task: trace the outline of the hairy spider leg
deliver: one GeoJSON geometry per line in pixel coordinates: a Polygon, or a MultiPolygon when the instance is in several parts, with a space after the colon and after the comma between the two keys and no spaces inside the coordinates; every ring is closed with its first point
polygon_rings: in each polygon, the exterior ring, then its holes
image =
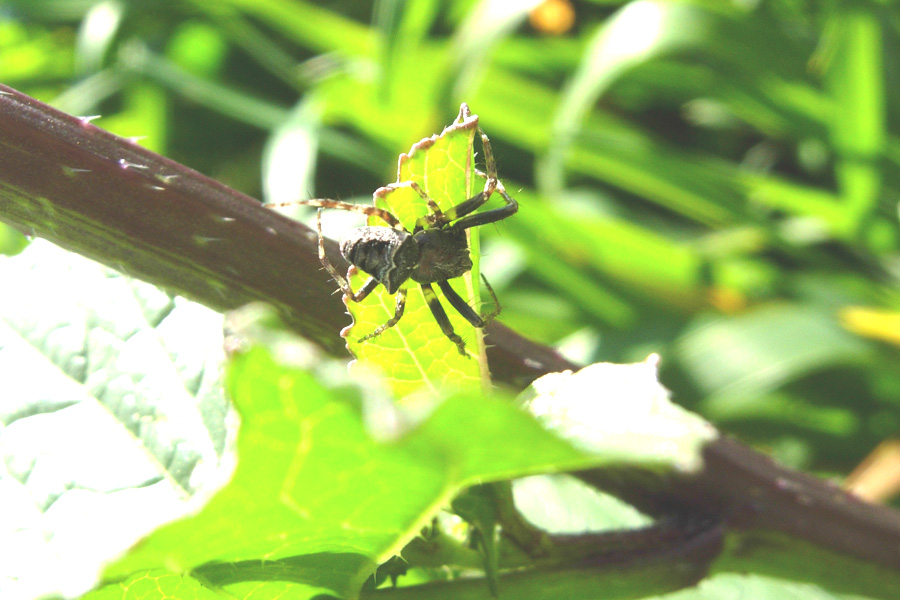
{"type": "Polygon", "coordinates": [[[485,325],[501,313],[502,308],[498,298],[492,287],[484,275],[481,273],[481,277],[486,287],[492,298],[492,301],[494,305],[494,308],[489,314],[482,315],[485,325]]]}
{"type": "Polygon", "coordinates": [[[413,233],[429,228],[440,228],[455,220],[475,210],[486,202],[497,188],[503,186],[499,182],[495,163],[489,139],[485,133],[479,128],[485,154],[486,166],[489,174],[485,175],[479,171],[475,171],[486,178],[484,189],[481,193],[451,208],[445,214],[437,203],[432,199],[414,182],[403,182],[393,185],[412,187],[427,203],[433,214],[421,216],[416,220],[413,233]]]}
{"type": "Polygon", "coordinates": [[[360,339],[360,344],[379,335],[399,322],[404,313],[406,301],[406,289],[401,288],[396,295],[395,313],[388,321],[360,339]]]}
{"type": "Polygon", "coordinates": [[[415,225],[415,231],[423,229],[428,225],[434,226],[436,219],[441,217],[442,213],[437,203],[431,198],[427,194],[415,181],[405,181],[391,184],[393,188],[404,187],[410,187],[426,202],[433,214],[426,215],[417,219],[415,225]]]}
{"type": "Polygon", "coordinates": [[[500,313],[501,308],[497,296],[485,277],[482,274],[482,278],[488,290],[491,295],[495,306],[494,310],[486,315],[479,315],[452,287],[448,281],[437,282],[439,287],[448,301],[469,323],[478,328],[482,328],[500,313]]]}
{"type": "MultiPolygon", "coordinates": [[[[459,218],[450,225],[450,229],[466,229],[499,221],[507,218],[516,213],[518,209],[518,205],[517,201],[509,196],[504,189],[498,187],[497,191],[502,197],[506,203],[504,206],[477,214],[472,214],[459,218]]],[[[479,198],[480,195],[466,201],[457,206],[468,208],[463,206],[471,201],[480,200],[474,207],[466,212],[470,212],[486,202],[486,198],[479,198]]],[[[452,214],[453,209],[444,213],[448,215],[452,214]]]]}
{"type": "Polygon", "coordinates": [[[452,207],[443,213],[442,224],[451,223],[450,228],[455,229],[466,229],[502,220],[516,213],[518,209],[518,202],[511,198],[508,194],[497,176],[496,166],[489,138],[479,129],[485,156],[485,164],[487,171],[485,184],[484,191],[452,207]],[[486,203],[495,191],[500,193],[506,204],[502,207],[474,215],[470,214],[486,203]]]}
{"type": "MultiPolygon", "coordinates": [[[[433,216],[431,226],[441,228],[449,223],[462,217],[470,213],[486,203],[489,196],[482,192],[460,203],[451,207],[445,212],[433,216]]],[[[416,232],[422,229],[417,221],[416,232]]]]}
{"type": "MultiPolygon", "coordinates": [[[[455,343],[461,356],[469,357],[465,349],[465,344],[461,337],[455,333],[447,315],[431,285],[432,284],[420,284],[421,289],[430,310],[445,336],[455,343]]],[[[471,311],[471,308],[464,302],[460,299],[461,303],[465,306],[467,310],[471,311]]],[[[445,289],[442,284],[447,282],[440,282],[441,290],[445,289]]],[[[458,299],[460,297],[453,292],[458,299]]]]}
{"type": "Polygon", "coordinates": [[[317,212],[318,252],[320,262],[339,286],[343,294],[355,302],[360,302],[368,296],[380,283],[374,277],[370,277],[357,292],[353,292],[352,288],[347,279],[340,274],[333,266],[328,259],[325,251],[324,238],[321,219],[322,207],[317,212]]]}
{"type": "Polygon", "coordinates": [[[370,216],[376,216],[396,229],[403,229],[399,220],[392,214],[386,210],[373,206],[356,204],[328,199],[308,199],[306,200],[298,200],[287,202],[268,204],[262,205],[268,208],[272,208],[299,205],[305,205],[316,206],[322,208],[330,208],[360,213],[370,216]]]}
{"type": "Polygon", "coordinates": [[[498,175],[490,141],[487,136],[479,126],[478,130],[482,140],[483,149],[485,154],[485,167],[487,170],[486,192],[488,183],[492,180],[496,182],[498,179],[498,175]]]}
{"type": "MultiPolygon", "coordinates": [[[[322,208],[332,208],[358,212],[379,217],[393,227],[405,231],[397,218],[388,211],[375,207],[324,199],[314,199],[266,205],[268,207],[274,207],[301,204],[318,206],[317,217],[318,245],[318,251],[320,262],[339,286],[342,292],[354,302],[361,302],[381,283],[371,276],[357,292],[353,291],[349,281],[338,272],[328,260],[325,249],[321,218],[322,208]]],[[[360,344],[379,335],[399,322],[404,313],[406,301],[406,289],[400,289],[396,296],[395,314],[384,324],[360,339],[360,344]]],[[[420,188],[416,190],[424,196],[420,188]]]]}

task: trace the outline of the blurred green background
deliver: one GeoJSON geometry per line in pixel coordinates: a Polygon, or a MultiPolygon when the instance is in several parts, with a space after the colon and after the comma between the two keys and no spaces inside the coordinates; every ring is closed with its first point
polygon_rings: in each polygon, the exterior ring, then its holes
{"type": "Polygon", "coordinates": [[[0,81],[76,115],[102,115],[93,122],[270,203],[320,196],[369,202],[374,189],[396,179],[396,155],[450,123],[465,100],[492,139],[501,177],[522,208],[517,217],[483,228],[483,268],[503,302],[502,322],[535,340],[557,346],[577,361],[631,362],[657,351],[662,357],[662,379],[679,402],[792,466],[842,478],[876,447],[900,434],[900,264],[898,220],[900,169],[898,47],[900,12],[892,2],[803,2],[792,0],[713,2],[606,2],[601,0],[308,2],[293,0],[144,1],[8,0],[0,3],[0,81]]]}

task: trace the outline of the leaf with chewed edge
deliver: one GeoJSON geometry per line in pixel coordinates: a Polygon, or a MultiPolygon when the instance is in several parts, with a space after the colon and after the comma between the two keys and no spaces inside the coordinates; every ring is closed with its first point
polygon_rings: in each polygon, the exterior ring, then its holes
{"type": "MultiPolygon", "coordinates": [[[[429,309],[419,286],[411,280],[406,283],[407,301],[404,315],[397,324],[377,337],[361,343],[360,339],[390,319],[395,313],[396,298],[380,286],[360,303],[346,302],[355,323],[341,333],[348,339],[348,346],[360,363],[377,366],[384,374],[394,393],[401,398],[423,391],[431,395],[446,389],[475,389],[481,386],[485,369],[481,333],[451,307],[438,288],[434,287],[455,331],[466,343],[468,356],[461,356],[453,342],[444,335],[429,309]]],[[[472,197],[483,179],[475,174],[473,162],[473,145],[479,119],[463,104],[456,120],[441,133],[414,144],[409,153],[400,156],[397,183],[378,189],[374,195],[375,205],[386,209],[396,216],[407,230],[412,231],[417,218],[431,213],[427,203],[411,188],[402,183],[414,181],[444,210],[472,197]]],[[[474,306],[479,306],[478,286],[472,283],[477,280],[478,258],[477,227],[469,230],[471,256],[475,265],[472,271],[450,282],[454,289],[474,306]]],[[[358,290],[369,276],[351,268],[351,287],[358,290]]],[[[369,218],[369,224],[385,226],[381,219],[369,218]]]]}

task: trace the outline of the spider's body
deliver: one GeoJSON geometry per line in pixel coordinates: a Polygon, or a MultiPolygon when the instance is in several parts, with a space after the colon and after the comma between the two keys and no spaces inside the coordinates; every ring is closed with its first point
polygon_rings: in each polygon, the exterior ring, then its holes
{"type": "Polygon", "coordinates": [[[414,235],[419,249],[419,260],[416,268],[411,274],[411,279],[419,284],[430,283],[435,283],[461,276],[471,270],[473,265],[469,253],[467,237],[463,229],[440,230],[436,229],[426,229],[414,235]]]}
{"type": "Polygon", "coordinates": [[[460,354],[467,356],[464,342],[455,332],[431,285],[436,283],[450,304],[475,327],[483,328],[499,311],[499,306],[491,288],[487,285],[496,305],[495,312],[485,316],[476,313],[448,282],[470,271],[473,265],[469,252],[466,229],[498,221],[510,216],[517,211],[518,203],[507,194],[498,179],[489,140],[482,131],[481,136],[484,149],[487,173],[484,191],[444,211],[413,181],[395,185],[410,186],[428,205],[432,213],[416,220],[413,232],[408,231],[392,213],[378,207],[357,205],[331,200],[305,200],[298,203],[318,206],[319,256],[323,265],[351,301],[360,302],[380,284],[391,294],[396,294],[395,314],[384,324],[359,340],[371,339],[397,323],[403,315],[406,299],[405,281],[411,280],[419,284],[427,303],[444,334],[456,344],[460,354]],[[321,208],[332,208],[357,212],[380,218],[389,226],[367,226],[356,228],[344,236],[340,243],[340,251],[346,260],[371,276],[355,293],[346,278],[339,274],[326,258],[321,227],[321,208]],[[487,202],[494,192],[500,193],[506,204],[502,207],[479,213],[474,212],[487,202]]]}
{"type": "Polygon", "coordinates": [[[426,229],[413,234],[392,228],[376,226],[367,226],[354,229],[343,237],[340,244],[341,253],[347,261],[370,275],[383,285],[389,294],[394,294],[404,282],[410,279],[418,283],[435,283],[461,276],[473,267],[464,230],[450,230],[426,229]]]}

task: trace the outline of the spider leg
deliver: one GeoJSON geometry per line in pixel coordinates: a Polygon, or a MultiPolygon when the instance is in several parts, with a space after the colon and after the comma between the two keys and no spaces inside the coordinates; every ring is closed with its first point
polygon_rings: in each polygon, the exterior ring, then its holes
{"type": "Polygon", "coordinates": [[[435,215],[440,216],[442,211],[434,200],[428,196],[426,192],[414,181],[406,181],[404,182],[392,184],[395,187],[409,187],[415,191],[428,205],[435,215]]]}
{"type": "Polygon", "coordinates": [[[481,273],[481,277],[486,287],[492,298],[492,301],[494,305],[494,309],[490,313],[483,315],[483,319],[486,324],[499,315],[502,309],[498,298],[492,287],[484,275],[481,273]]]}
{"type": "Polygon", "coordinates": [[[472,212],[487,202],[492,194],[498,187],[502,188],[497,176],[496,164],[493,155],[489,139],[479,127],[486,162],[487,174],[481,172],[476,169],[475,174],[486,178],[484,189],[478,194],[462,202],[451,208],[446,212],[447,222],[456,220],[472,212]]]}
{"type": "Polygon", "coordinates": [[[360,339],[360,343],[376,337],[399,322],[404,313],[406,301],[406,289],[400,289],[397,294],[396,297],[395,313],[388,321],[360,339]]]}
{"type": "MultiPolygon", "coordinates": [[[[468,357],[464,342],[460,336],[454,332],[448,317],[434,291],[430,284],[422,284],[420,286],[426,301],[434,317],[445,336],[455,343],[461,355],[468,357]]],[[[461,303],[469,310],[472,309],[460,299],[461,303]]]]}
{"type": "Polygon", "coordinates": [[[479,315],[452,287],[448,281],[443,281],[437,283],[450,304],[468,321],[475,327],[482,328],[500,313],[500,305],[497,296],[485,277],[482,274],[482,278],[488,290],[492,297],[495,309],[486,315],[479,315]]]}
{"type": "Polygon", "coordinates": [[[420,217],[416,220],[415,225],[414,232],[417,232],[428,227],[440,226],[438,223],[442,224],[450,221],[445,218],[438,204],[431,198],[427,194],[415,181],[406,181],[392,184],[393,188],[402,187],[408,187],[414,190],[427,204],[432,212],[431,214],[420,217]]]}
{"type": "Polygon", "coordinates": [[[491,180],[498,181],[498,176],[496,167],[496,163],[493,156],[490,140],[479,126],[478,130],[482,140],[483,149],[485,154],[485,166],[487,170],[487,175],[486,190],[488,184],[491,180]]]}
{"type": "Polygon", "coordinates": [[[452,287],[448,281],[439,281],[438,285],[445,297],[452,306],[460,314],[475,327],[482,328],[485,324],[484,320],[452,287]]]}
{"type": "Polygon", "coordinates": [[[476,195],[448,209],[444,214],[446,222],[456,220],[472,212],[487,202],[490,196],[484,192],[481,192],[476,195]]]}
{"type": "Polygon", "coordinates": [[[328,199],[307,199],[280,203],[264,204],[265,208],[273,208],[297,205],[303,205],[316,206],[322,208],[330,208],[360,213],[370,216],[374,216],[379,218],[394,228],[401,229],[402,227],[399,220],[392,214],[386,210],[373,206],[356,204],[328,199]]]}
{"type": "MultiPolygon", "coordinates": [[[[505,206],[480,213],[468,215],[458,219],[449,226],[453,229],[467,229],[473,227],[487,224],[502,220],[516,213],[518,209],[518,204],[516,200],[510,197],[502,187],[498,187],[497,191],[502,197],[506,203],[505,206]]],[[[479,195],[458,205],[460,207],[482,196],[484,194],[479,195]]],[[[474,207],[476,208],[487,201],[483,199],[474,207]]],[[[444,213],[449,216],[454,212],[454,208],[444,213]]]]}
{"type": "Polygon", "coordinates": [[[469,199],[464,201],[448,210],[444,213],[447,221],[454,221],[451,227],[455,229],[465,229],[498,221],[506,218],[517,212],[518,208],[517,202],[507,194],[505,189],[498,179],[496,166],[490,141],[486,134],[479,127],[485,158],[485,166],[487,171],[484,191],[469,199]],[[495,191],[500,193],[506,204],[502,207],[474,215],[470,214],[487,202],[495,191]]]}
{"type": "Polygon", "coordinates": [[[354,302],[360,302],[370,294],[380,283],[374,277],[370,277],[357,292],[353,292],[352,288],[347,279],[338,272],[330,262],[327,257],[324,244],[324,236],[322,230],[321,215],[322,209],[317,210],[318,254],[321,263],[338,285],[343,293],[354,302]]]}

